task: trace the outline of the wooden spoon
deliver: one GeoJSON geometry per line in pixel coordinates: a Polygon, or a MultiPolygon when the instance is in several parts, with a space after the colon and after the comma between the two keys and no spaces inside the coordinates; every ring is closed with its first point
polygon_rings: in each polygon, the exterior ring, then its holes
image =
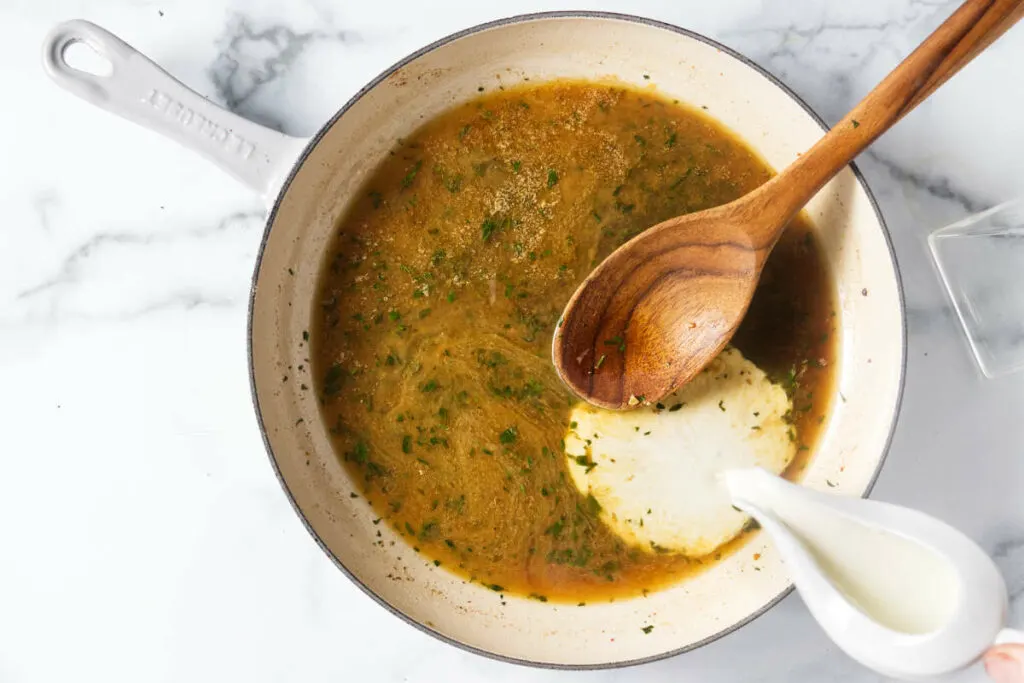
{"type": "Polygon", "coordinates": [[[661,399],[697,375],[728,343],[747,311],[766,260],[786,225],[816,192],[870,144],[1002,34],[1024,14],[1024,0],[968,0],[813,147],[775,177],[742,198],[710,210],[680,216],[655,225],[617,249],[594,270],[570,299],[553,338],[553,358],[557,371],[572,390],[588,402],[605,408],[620,409],[661,399]]]}

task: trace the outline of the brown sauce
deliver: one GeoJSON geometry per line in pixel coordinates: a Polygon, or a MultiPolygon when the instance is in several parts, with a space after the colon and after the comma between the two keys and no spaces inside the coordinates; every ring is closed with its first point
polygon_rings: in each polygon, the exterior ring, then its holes
{"type": "MultiPolygon", "coordinates": [[[[562,444],[573,399],[550,363],[551,334],[566,301],[592,267],[627,239],[663,219],[731,201],[767,180],[772,173],[757,156],[706,115],[652,94],[603,84],[561,81],[486,94],[441,116],[396,145],[340,224],[320,280],[312,340],[317,389],[336,452],[378,515],[437,566],[493,588],[549,600],[574,602],[640,594],[688,576],[743,545],[743,536],[708,557],[696,559],[630,547],[605,526],[568,478],[562,444]]],[[[786,386],[793,399],[793,437],[800,449],[788,473],[797,474],[812,451],[830,406],[835,360],[835,294],[819,245],[803,218],[792,223],[770,258],[755,300],[734,342],[744,355],[786,386]]]]}

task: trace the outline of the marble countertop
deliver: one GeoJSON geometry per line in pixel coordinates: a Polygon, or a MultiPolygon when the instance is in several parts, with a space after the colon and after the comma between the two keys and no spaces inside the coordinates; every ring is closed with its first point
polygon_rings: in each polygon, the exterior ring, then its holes
{"type": "MultiPolygon", "coordinates": [[[[7,94],[0,109],[0,201],[5,215],[0,233],[0,406],[4,437],[0,483],[0,683],[63,681],[460,681],[852,681],[881,681],[830,645],[795,595],[744,629],[691,654],[633,669],[580,673],[533,670],[492,661],[446,646],[392,617],[347,581],[310,539],[282,494],[265,457],[250,402],[245,353],[246,304],[250,273],[263,226],[264,208],[248,191],[188,151],[71,97],[47,81],[39,65],[39,44],[50,25],[73,16],[93,20],[125,38],[187,84],[237,112],[295,135],[308,135],[364,83],[415,48],[460,28],[505,15],[559,7],[548,0],[358,3],[347,0],[10,0],[0,5],[0,70],[7,94]]],[[[1024,624],[1024,419],[1024,374],[987,381],[978,373],[927,257],[924,237],[935,228],[1024,191],[1024,91],[1018,71],[1024,59],[1024,26],[1013,30],[858,160],[890,226],[904,280],[909,316],[909,366],[902,415],[875,497],[921,508],[962,528],[996,557],[1012,589],[1014,621],[1024,624]]],[[[931,0],[720,0],[716,2],[589,0],[587,7],[646,15],[708,34],[747,55],[785,81],[827,120],[836,121],[957,4],[931,0]]],[[[982,681],[977,669],[949,680],[982,681]]]]}

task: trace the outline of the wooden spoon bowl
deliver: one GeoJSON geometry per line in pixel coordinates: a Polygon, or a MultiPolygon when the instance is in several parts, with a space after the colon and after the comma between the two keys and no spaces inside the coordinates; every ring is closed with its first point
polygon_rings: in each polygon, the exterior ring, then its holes
{"type": "Polygon", "coordinates": [[[588,401],[604,407],[619,408],[662,397],[700,372],[727,344],[747,311],[764,262],[775,240],[774,234],[752,234],[743,220],[737,220],[733,203],[711,210],[674,218],[652,227],[601,262],[571,299],[555,338],[555,364],[564,380],[588,401]]]}

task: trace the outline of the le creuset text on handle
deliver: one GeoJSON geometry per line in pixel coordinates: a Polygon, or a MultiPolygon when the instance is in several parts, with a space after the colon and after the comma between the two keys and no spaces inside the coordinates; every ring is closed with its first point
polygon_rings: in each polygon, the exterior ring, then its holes
{"type": "Polygon", "coordinates": [[[84,20],[73,20],[59,24],[51,30],[44,41],[43,62],[48,75],[64,89],[108,111],[158,132],[199,153],[240,181],[258,192],[270,203],[275,199],[281,184],[307,141],[285,135],[238,116],[214,104],[185,86],[132,47],[104,29],[84,20]],[[109,74],[101,75],[75,68],[65,58],[67,48],[74,43],[84,43],[110,64],[109,74]]]}

